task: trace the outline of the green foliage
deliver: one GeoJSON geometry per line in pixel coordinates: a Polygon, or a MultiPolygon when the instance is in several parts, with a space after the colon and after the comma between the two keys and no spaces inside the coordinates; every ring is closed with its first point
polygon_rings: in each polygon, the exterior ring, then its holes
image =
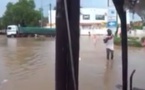
{"type": "Polygon", "coordinates": [[[3,19],[1,17],[0,19],[0,30],[5,28],[3,23],[3,19]]]}
{"type": "Polygon", "coordinates": [[[116,32],[115,31],[115,35],[116,37],[118,32],[119,26],[120,25],[117,25],[116,32]]]}
{"type": "MultiPolygon", "coordinates": [[[[138,39],[138,38],[129,37],[128,40],[128,46],[138,47],[142,47],[141,43],[138,39]]],[[[115,45],[121,45],[121,38],[117,37],[115,37],[114,42],[115,45]]]]}
{"type": "Polygon", "coordinates": [[[134,40],[138,40],[140,38],[138,37],[128,37],[128,39],[134,40]]]}
{"type": "Polygon", "coordinates": [[[2,29],[2,19],[0,17],[0,29],[2,29]]]}
{"type": "Polygon", "coordinates": [[[145,22],[143,22],[143,26],[145,26],[145,22]]]}
{"type": "Polygon", "coordinates": [[[121,43],[121,38],[117,37],[115,37],[114,40],[114,44],[116,45],[120,45],[121,43]]]}
{"type": "Polygon", "coordinates": [[[143,27],[144,26],[134,26],[131,28],[136,29],[141,29],[142,31],[143,27]]]}
{"type": "Polygon", "coordinates": [[[41,15],[40,11],[35,10],[35,5],[34,0],[18,0],[20,1],[14,4],[12,3],[11,2],[7,4],[7,10],[5,12],[4,16],[1,18],[3,18],[3,22],[2,23],[6,26],[11,24],[15,24],[17,25],[23,23],[24,23],[28,26],[37,26],[39,25],[39,21],[41,17],[41,15]]]}
{"type": "Polygon", "coordinates": [[[133,39],[128,41],[128,46],[141,47],[142,47],[141,42],[137,40],[133,39]]]}

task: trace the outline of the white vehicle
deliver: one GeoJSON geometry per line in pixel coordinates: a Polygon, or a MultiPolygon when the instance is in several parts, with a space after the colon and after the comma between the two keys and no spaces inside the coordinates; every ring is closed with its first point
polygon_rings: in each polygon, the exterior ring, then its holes
{"type": "Polygon", "coordinates": [[[7,30],[6,31],[7,37],[15,36],[14,37],[17,35],[18,27],[17,25],[9,25],[8,27],[7,25],[7,30]]]}

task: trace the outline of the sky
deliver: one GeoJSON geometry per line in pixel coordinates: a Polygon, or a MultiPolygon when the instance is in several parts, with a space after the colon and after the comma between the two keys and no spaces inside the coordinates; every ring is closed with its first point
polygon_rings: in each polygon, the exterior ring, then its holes
{"type": "MultiPolygon", "coordinates": [[[[81,6],[86,7],[91,7],[106,8],[107,6],[107,0],[81,0],[81,6]]],[[[34,0],[36,4],[36,7],[37,9],[41,7],[41,2],[44,10],[45,11],[43,12],[45,16],[47,13],[48,7],[49,9],[48,5],[51,3],[53,7],[56,5],[56,0],[34,0]]],[[[0,0],[0,17],[3,15],[6,9],[6,6],[8,2],[14,2],[14,3],[18,1],[19,0],[0,0]]]]}
{"type": "MultiPolygon", "coordinates": [[[[84,7],[92,7],[103,8],[107,8],[107,0],[81,0],[81,6],[84,7]]],[[[46,17],[48,13],[49,5],[51,2],[52,6],[52,7],[56,6],[56,0],[34,0],[36,5],[36,9],[38,9],[42,6],[41,5],[43,6],[43,10],[45,10],[43,12],[46,17]]],[[[19,0],[0,0],[0,17],[3,15],[6,9],[6,6],[8,2],[13,2],[14,3],[18,1],[19,0]]],[[[137,20],[138,19],[140,18],[136,16],[137,20]]]]}

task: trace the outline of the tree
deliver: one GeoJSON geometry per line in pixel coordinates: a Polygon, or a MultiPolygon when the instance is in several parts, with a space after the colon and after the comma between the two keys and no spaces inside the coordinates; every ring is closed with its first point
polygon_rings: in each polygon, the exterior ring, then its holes
{"type": "Polygon", "coordinates": [[[9,2],[6,7],[8,8],[6,9],[10,9],[13,5],[13,3],[9,2]]]}
{"type": "Polygon", "coordinates": [[[129,0],[125,0],[125,4],[126,8],[127,8],[133,13],[134,13],[138,14],[141,18],[143,22],[144,24],[145,22],[145,7],[144,3],[145,5],[145,0],[134,0],[134,3],[132,3],[133,1],[132,2],[129,0]]]}
{"type": "Polygon", "coordinates": [[[2,20],[2,18],[0,18],[0,30],[3,29],[2,20]]]}
{"type": "Polygon", "coordinates": [[[25,25],[30,26],[37,26],[39,25],[39,21],[41,18],[41,12],[36,10],[35,9],[35,5],[34,0],[19,0],[18,2],[14,4],[10,3],[7,4],[7,10],[6,10],[4,15],[3,18],[3,24],[6,26],[10,24],[16,24],[16,25],[24,23],[23,24],[25,23],[25,25]]]}

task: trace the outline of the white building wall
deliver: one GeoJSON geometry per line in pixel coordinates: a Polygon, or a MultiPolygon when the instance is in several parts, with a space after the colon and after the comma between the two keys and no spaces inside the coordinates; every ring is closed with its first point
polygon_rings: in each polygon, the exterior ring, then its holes
{"type": "MultiPolygon", "coordinates": [[[[83,8],[79,11],[81,12],[80,17],[80,23],[96,23],[107,22],[107,19],[108,21],[106,14],[107,16],[108,10],[107,9],[103,9],[93,8],[83,8]],[[95,20],[95,16],[98,15],[105,15],[105,20],[95,20]],[[85,20],[83,19],[83,15],[88,15],[86,14],[90,15],[90,19],[89,20],[85,20]]],[[[51,23],[55,24],[56,11],[54,10],[52,10],[51,13],[51,23]]],[[[130,22],[130,14],[128,10],[127,12],[127,24],[131,23],[130,22]]],[[[50,10],[48,13],[49,21],[50,23],[50,10]]],[[[120,19],[118,15],[118,22],[120,25],[120,19]]]]}
{"type": "Polygon", "coordinates": [[[56,10],[51,10],[51,20],[50,18],[50,11],[48,11],[48,19],[49,23],[50,23],[50,19],[52,24],[55,24],[56,20],[55,22],[56,18],[56,10]]]}
{"type": "MultiPolygon", "coordinates": [[[[81,8],[80,11],[80,23],[88,23],[86,24],[91,23],[99,23],[106,22],[107,24],[108,20],[107,16],[108,10],[109,9],[105,9],[93,8],[81,8]],[[97,20],[95,19],[96,15],[105,15],[105,20],[97,20]],[[85,20],[83,19],[83,15],[90,15],[90,19],[89,20],[85,20]]],[[[96,34],[105,34],[106,32],[106,28],[104,28],[104,30],[103,28],[101,32],[99,29],[95,29],[91,30],[93,29],[89,30],[91,29],[86,30],[82,30],[81,28],[81,34],[85,35],[89,33],[87,32],[90,32],[96,34]]],[[[55,21],[56,17],[56,12],[57,11],[53,10],[51,12],[51,23],[54,24],[55,24],[56,20],[55,21]]],[[[127,12],[127,24],[131,23],[130,22],[130,14],[128,10],[127,12]]],[[[49,17],[48,15],[49,19],[49,23],[50,21],[50,10],[48,13],[49,17]]],[[[118,22],[120,25],[120,19],[118,16],[118,22]]]]}
{"type": "Polygon", "coordinates": [[[81,8],[80,11],[81,15],[80,16],[80,23],[96,23],[107,22],[107,15],[106,17],[107,13],[107,9],[91,8],[81,8]],[[97,20],[95,19],[96,15],[104,15],[105,16],[105,20],[97,20]],[[90,19],[89,20],[85,20],[83,19],[83,15],[88,15],[86,14],[90,15],[90,19]]]}
{"type": "MultiPolygon", "coordinates": [[[[107,22],[107,17],[105,16],[105,20],[95,20],[95,16],[98,15],[104,15],[107,13],[107,9],[103,9],[91,8],[84,8],[80,9],[81,14],[80,15],[80,23],[96,23],[107,22]],[[83,19],[83,15],[87,15],[86,14],[90,15],[90,19],[89,20],[85,20],[83,19]]],[[[55,23],[56,11],[55,10],[51,10],[51,23],[55,23]]],[[[50,21],[50,11],[48,11],[49,23],[50,21]]]]}

